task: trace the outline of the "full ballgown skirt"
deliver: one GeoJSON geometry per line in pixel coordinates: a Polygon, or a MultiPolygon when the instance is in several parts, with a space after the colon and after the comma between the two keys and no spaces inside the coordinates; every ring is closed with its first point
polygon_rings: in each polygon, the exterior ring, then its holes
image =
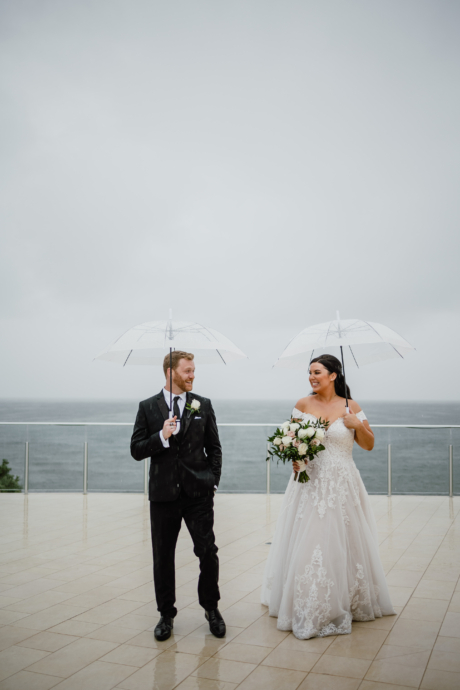
{"type": "MultiPolygon", "coordinates": [[[[291,630],[298,639],[350,633],[352,621],[368,621],[394,613],[379,554],[377,528],[367,492],[352,457],[354,431],[346,428],[340,417],[328,428],[324,441],[325,449],[308,463],[310,481],[304,484],[295,483],[293,474],[287,487],[263,578],[261,602],[269,607],[269,615],[278,618],[277,629],[291,630]]],[[[294,408],[292,416],[298,419],[317,421],[313,415],[305,414],[294,408]]],[[[361,420],[367,419],[363,411],[357,414],[361,420]]]]}

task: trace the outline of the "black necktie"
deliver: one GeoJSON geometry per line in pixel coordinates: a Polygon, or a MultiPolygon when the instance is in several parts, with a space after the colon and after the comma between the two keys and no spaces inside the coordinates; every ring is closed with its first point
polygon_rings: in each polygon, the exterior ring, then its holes
{"type": "Polygon", "coordinates": [[[180,396],[175,396],[173,400],[173,410],[174,416],[176,416],[178,421],[180,418],[181,417],[179,408],[178,401],[180,398],[180,396]]]}
{"type": "Polygon", "coordinates": [[[180,396],[175,396],[173,400],[173,408],[174,416],[176,416],[176,422],[179,422],[179,431],[175,436],[176,439],[178,443],[179,443],[182,436],[183,428],[182,430],[182,425],[180,422],[180,417],[181,417],[179,408],[178,401],[180,398],[180,396]]]}

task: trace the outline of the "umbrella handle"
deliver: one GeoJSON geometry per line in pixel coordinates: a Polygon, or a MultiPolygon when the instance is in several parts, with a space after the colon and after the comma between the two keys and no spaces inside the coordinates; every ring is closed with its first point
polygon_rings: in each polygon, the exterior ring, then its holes
{"type": "Polygon", "coordinates": [[[343,353],[343,348],[344,347],[340,346],[342,365],[342,370],[344,381],[345,390],[346,406],[346,410],[349,414],[348,396],[346,378],[343,353]]]}
{"type": "Polygon", "coordinates": [[[173,416],[172,399],[172,347],[170,347],[170,413],[171,417],[173,416]]]}

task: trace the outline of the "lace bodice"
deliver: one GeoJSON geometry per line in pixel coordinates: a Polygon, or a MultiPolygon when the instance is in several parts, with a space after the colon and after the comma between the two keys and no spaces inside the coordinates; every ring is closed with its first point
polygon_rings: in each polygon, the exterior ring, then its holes
{"type": "MultiPolygon", "coordinates": [[[[338,453],[351,455],[354,441],[354,430],[346,428],[343,422],[343,418],[338,418],[333,423],[328,426],[323,444],[328,450],[333,450],[338,453]]],[[[312,420],[317,421],[318,418],[309,413],[304,413],[294,407],[292,413],[292,417],[305,421],[312,420]]],[[[368,419],[362,410],[356,414],[361,421],[368,419]]]]}
{"type": "MultiPolygon", "coordinates": [[[[302,494],[297,513],[296,519],[302,519],[305,506],[308,500],[316,507],[321,518],[325,516],[328,509],[334,510],[339,509],[343,520],[346,525],[350,522],[346,511],[345,505],[350,494],[354,505],[360,505],[359,490],[359,480],[360,476],[352,457],[352,451],[354,440],[354,430],[344,426],[342,418],[338,418],[327,429],[323,443],[325,450],[321,452],[307,464],[307,473],[311,480],[301,487],[302,494]]],[[[291,415],[297,419],[308,421],[308,419],[317,420],[315,416],[309,413],[303,413],[295,407],[291,415]]],[[[356,415],[362,421],[366,419],[365,413],[361,411],[356,415]]],[[[296,488],[293,481],[292,491],[296,488]]]]}

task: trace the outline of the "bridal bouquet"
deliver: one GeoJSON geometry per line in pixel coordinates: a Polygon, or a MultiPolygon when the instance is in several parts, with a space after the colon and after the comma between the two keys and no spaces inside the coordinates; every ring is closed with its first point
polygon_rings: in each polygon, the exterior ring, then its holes
{"type": "Polygon", "coordinates": [[[299,473],[297,481],[304,484],[310,480],[306,469],[306,461],[311,460],[321,451],[326,448],[322,443],[329,422],[323,421],[321,418],[314,422],[309,421],[305,423],[298,422],[293,417],[291,420],[285,422],[277,429],[273,435],[268,438],[268,442],[272,444],[269,450],[270,457],[275,456],[284,463],[294,461],[300,464],[301,469],[299,473]]]}

